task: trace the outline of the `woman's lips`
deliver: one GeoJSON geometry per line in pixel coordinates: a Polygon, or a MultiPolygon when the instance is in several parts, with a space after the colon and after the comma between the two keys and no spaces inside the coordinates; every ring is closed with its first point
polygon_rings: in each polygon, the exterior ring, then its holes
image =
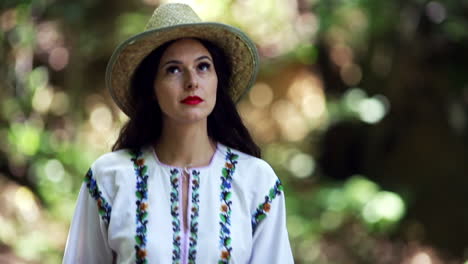
{"type": "Polygon", "coordinates": [[[197,96],[189,96],[187,97],[185,99],[181,100],[181,103],[189,105],[196,105],[204,101],[201,98],[197,96]]]}

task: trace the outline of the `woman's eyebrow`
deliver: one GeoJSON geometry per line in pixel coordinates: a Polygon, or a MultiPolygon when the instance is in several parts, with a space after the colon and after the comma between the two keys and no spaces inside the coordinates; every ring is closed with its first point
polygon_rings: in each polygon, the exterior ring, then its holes
{"type": "MultiPolygon", "coordinates": [[[[166,62],[161,66],[163,67],[168,64],[182,64],[182,62],[177,60],[170,60],[166,62]]],[[[199,60],[207,59],[212,62],[212,60],[209,56],[205,55],[203,55],[195,59],[195,61],[201,61],[199,60]]]]}
{"type": "Polygon", "coordinates": [[[168,61],[162,65],[162,67],[168,64],[172,64],[170,63],[175,64],[182,64],[182,62],[177,60],[170,60],[168,61]]]}
{"type": "Polygon", "coordinates": [[[204,60],[202,59],[207,59],[211,61],[213,60],[208,56],[204,55],[199,57],[194,61],[204,60]]]}

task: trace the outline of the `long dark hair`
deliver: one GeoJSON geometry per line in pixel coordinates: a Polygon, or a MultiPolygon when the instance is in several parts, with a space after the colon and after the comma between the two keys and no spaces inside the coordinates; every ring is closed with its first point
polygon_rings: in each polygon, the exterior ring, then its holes
{"type": "MultiPolygon", "coordinates": [[[[162,113],[155,98],[153,86],[160,60],[164,52],[174,41],[171,41],[161,46],[150,53],[141,63],[137,68],[131,81],[131,99],[135,106],[135,111],[130,117],[129,121],[122,127],[118,138],[112,148],[113,151],[121,149],[137,149],[147,145],[152,144],[160,137],[162,126],[162,113]]],[[[261,156],[260,148],[256,145],[247,129],[243,123],[236,108],[235,104],[228,93],[228,82],[231,71],[230,66],[222,50],[210,42],[198,39],[202,44],[211,54],[218,79],[217,96],[215,106],[207,121],[208,136],[215,141],[253,156],[257,157],[261,156]]]]}

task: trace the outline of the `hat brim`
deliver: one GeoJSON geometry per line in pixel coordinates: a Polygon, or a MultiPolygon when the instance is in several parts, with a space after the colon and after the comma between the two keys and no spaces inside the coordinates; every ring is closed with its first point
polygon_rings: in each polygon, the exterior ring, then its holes
{"type": "Polygon", "coordinates": [[[130,95],[130,84],[132,76],[136,69],[145,57],[155,49],[167,42],[182,38],[197,38],[209,41],[223,50],[228,59],[232,70],[228,86],[230,95],[234,102],[237,102],[248,89],[252,86],[255,81],[259,65],[259,60],[257,50],[254,44],[243,32],[236,28],[228,25],[212,22],[201,22],[197,23],[183,24],[150,30],[145,31],[130,38],[120,44],[116,49],[112,55],[106,70],[106,84],[113,99],[123,112],[129,116],[133,114],[135,110],[130,95]]]}

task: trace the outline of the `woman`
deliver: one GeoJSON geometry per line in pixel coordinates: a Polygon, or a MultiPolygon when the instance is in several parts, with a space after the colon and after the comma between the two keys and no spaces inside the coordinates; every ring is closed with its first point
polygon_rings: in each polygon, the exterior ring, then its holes
{"type": "Polygon", "coordinates": [[[117,105],[131,118],[122,130],[112,152],[102,156],[90,167],[80,192],[65,251],[63,263],[293,263],[285,221],[285,206],[281,183],[269,165],[259,158],[260,152],[239,117],[234,103],[254,82],[257,70],[258,58],[254,44],[241,32],[229,26],[215,23],[203,23],[188,6],[180,4],[167,4],[158,8],[151,18],[146,31],[129,39],[118,47],[111,59],[106,76],[111,93],[117,105]]]}

